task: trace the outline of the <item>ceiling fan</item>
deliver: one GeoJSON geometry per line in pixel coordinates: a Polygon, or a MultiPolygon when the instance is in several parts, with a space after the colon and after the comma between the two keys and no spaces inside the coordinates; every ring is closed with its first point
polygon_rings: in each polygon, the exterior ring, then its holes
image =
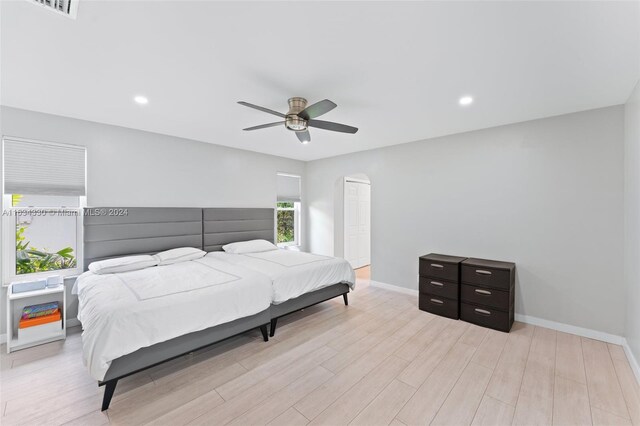
{"type": "Polygon", "coordinates": [[[357,132],[358,128],[328,121],[314,119],[334,109],[337,105],[333,102],[327,99],[318,102],[307,107],[307,100],[300,97],[293,97],[288,100],[289,107],[289,111],[285,114],[263,107],[242,101],[238,101],[239,104],[281,117],[285,120],[251,127],[242,130],[249,131],[278,126],[283,124],[287,129],[295,132],[299,140],[304,144],[309,143],[311,139],[308,127],[313,127],[327,130],[353,134],[357,132]]]}

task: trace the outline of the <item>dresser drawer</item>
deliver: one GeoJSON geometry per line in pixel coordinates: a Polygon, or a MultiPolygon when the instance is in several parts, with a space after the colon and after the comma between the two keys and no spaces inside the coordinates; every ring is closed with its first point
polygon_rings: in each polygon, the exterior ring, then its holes
{"type": "Polygon", "coordinates": [[[455,263],[455,264],[432,260],[420,259],[419,266],[419,274],[422,276],[437,278],[454,282],[459,282],[459,264],[455,263]]]}
{"type": "Polygon", "coordinates": [[[464,284],[461,284],[460,293],[460,297],[461,301],[479,305],[487,306],[500,309],[508,312],[511,303],[510,296],[510,292],[498,290],[491,288],[485,288],[472,286],[464,284]]]}
{"type": "Polygon", "coordinates": [[[425,311],[438,315],[454,319],[459,319],[459,306],[457,300],[453,300],[438,296],[429,294],[421,293],[419,296],[419,309],[425,311]]]}
{"type": "Polygon", "coordinates": [[[447,298],[457,300],[459,297],[459,284],[439,279],[420,276],[419,281],[419,289],[421,293],[430,293],[430,294],[447,298]]]}
{"type": "Polygon", "coordinates": [[[506,312],[487,307],[478,306],[462,302],[460,305],[460,319],[464,321],[505,332],[509,332],[514,319],[506,312]]]}
{"type": "Polygon", "coordinates": [[[461,269],[461,282],[468,284],[497,288],[507,290],[511,287],[511,272],[508,270],[497,269],[473,265],[468,265],[463,263],[461,269]]]}

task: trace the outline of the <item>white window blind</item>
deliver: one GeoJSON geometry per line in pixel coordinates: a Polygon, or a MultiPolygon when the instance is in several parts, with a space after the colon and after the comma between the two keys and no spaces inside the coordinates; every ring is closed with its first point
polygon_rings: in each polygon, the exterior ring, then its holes
{"type": "Polygon", "coordinates": [[[277,173],[277,200],[280,202],[300,202],[301,198],[301,180],[299,176],[277,173]]]}
{"type": "Polygon", "coordinates": [[[86,196],[85,179],[85,148],[77,146],[4,138],[3,145],[4,194],[13,194],[86,196]]]}

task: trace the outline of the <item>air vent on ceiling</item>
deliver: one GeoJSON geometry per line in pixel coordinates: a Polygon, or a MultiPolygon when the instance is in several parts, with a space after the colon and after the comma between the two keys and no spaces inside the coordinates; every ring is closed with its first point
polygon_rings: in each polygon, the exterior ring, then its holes
{"type": "Polygon", "coordinates": [[[77,13],[77,5],[79,0],[27,0],[33,2],[46,8],[69,17],[75,20],[77,13]]]}

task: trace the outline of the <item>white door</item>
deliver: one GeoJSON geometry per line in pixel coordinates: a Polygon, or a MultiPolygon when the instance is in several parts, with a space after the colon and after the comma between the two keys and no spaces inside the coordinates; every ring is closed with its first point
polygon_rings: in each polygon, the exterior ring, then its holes
{"type": "Polygon", "coordinates": [[[344,248],[345,257],[350,263],[354,269],[369,265],[370,263],[370,185],[366,183],[346,180],[344,190],[344,221],[345,225],[344,248]]]}

